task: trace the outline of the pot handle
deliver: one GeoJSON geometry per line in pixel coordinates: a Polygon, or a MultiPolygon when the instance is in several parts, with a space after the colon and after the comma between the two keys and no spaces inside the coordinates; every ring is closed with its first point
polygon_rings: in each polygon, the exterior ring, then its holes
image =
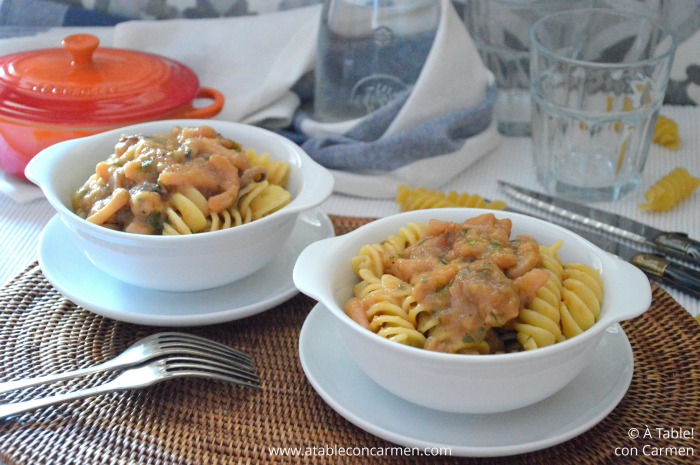
{"type": "Polygon", "coordinates": [[[182,118],[187,119],[191,118],[193,119],[210,118],[217,115],[222,110],[224,102],[224,97],[222,93],[214,89],[206,87],[201,87],[195,96],[195,99],[209,99],[213,102],[208,106],[200,108],[194,108],[191,104],[181,110],[170,116],[170,119],[178,119],[182,118]]]}

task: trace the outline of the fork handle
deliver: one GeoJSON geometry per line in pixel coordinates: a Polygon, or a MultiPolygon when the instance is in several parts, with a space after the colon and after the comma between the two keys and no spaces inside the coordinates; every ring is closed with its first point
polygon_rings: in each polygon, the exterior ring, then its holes
{"type": "Polygon", "coordinates": [[[120,386],[114,386],[111,381],[102,385],[71,392],[56,395],[44,398],[35,399],[9,404],[0,404],[0,419],[1,419],[40,408],[80,399],[105,393],[116,391],[124,388],[120,386]]]}
{"type": "Polygon", "coordinates": [[[38,385],[51,383],[83,376],[93,373],[119,368],[123,365],[117,357],[100,364],[88,367],[65,372],[23,379],[4,382],[0,383],[0,394],[2,394],[16,390],[38,385]]]}
{"type": "Polygon", "coordinates": [[[102,394],[113,392],[140,388],[148,386],[165,378],[157,378],[153,376],[154,371],[154,367],[149,365],[134,368],[121,373],[113,379],[100,385],[48,397],[7,404],[0,404],[0,420],[15,415],[40,408],[81,399],[102,394]]]}

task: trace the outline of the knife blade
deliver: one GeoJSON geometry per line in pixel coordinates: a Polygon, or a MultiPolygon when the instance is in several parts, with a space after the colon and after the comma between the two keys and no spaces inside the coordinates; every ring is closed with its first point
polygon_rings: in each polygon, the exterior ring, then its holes
{"type": "Polygon", "coordinates": [[[512,207],[507,207],[505,210],[534,217],[560,225],[585,238],[602,249],[632,264],[644,272],[649,278],[657,281],[684,292],[693,297],[700,299],[700,269],[673,262],[658,254],[654,253],[650,250],[645,250],[622,243],[601,233],[547,219],[512,207]]]}
{"type": "Polygon", "coordinates": [[[505,194],[532,207],[596,230],[605,232],[640,245],[656,249],[659,253],[695,264],[700,264],[700,242],[690,238],[684,233],[663,231],[632,219],[592,207],[538,192],[499,180],[498,183],[505,194]]]}

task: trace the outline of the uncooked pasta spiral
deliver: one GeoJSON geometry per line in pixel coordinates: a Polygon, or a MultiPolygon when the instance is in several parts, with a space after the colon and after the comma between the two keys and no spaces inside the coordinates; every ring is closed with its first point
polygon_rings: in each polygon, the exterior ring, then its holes
{"type": "Polygon", "coordinates": [[[653,142],[657,144],[672,150],[677,150],[680,145],[681,140],[680,138],[678,124],[672,119],[662,115],[658,115],[658,117],[653,137],[653,142]]]}
{"type": "Polygon", "coordinates": [[[597,320],[600,314],[603,295],[602,281],[598,271],[586,265],[580,264],[569,264],[564,267],[564,276],[562,293],[561,320],[562,332],[566,338],[574,337],[591,327],[597,320]]]}
{"type": "Polygon", "coordinates": [[[507,205],[501,201],[487,202],[484,198],[476,194],[460,193],[454,192],[446,193],[420,188],[413,188],[403,185],[397,188],[397,194],[396,201],[400,206],[402,211],[406,211],[435,208],[453,208],[460,207],[475,208],[504,209],[507,205]]]}
{"type": "Polygon", "coordinates": [[[549,272],[550,276],[546,284],[537,291],[534,299],[520,313],[514,326],[517,332],[516,337],[525,350],[530,350],[551,345],[564,339],[560,326],[560,309],[562,297],[562,278],[564,274],[564,269],[558,257],[558,251],[563,244],[561,240],[550,246],[540,246],[540,267],[549,272]]]}
{"type": "MultiPolygon", "coordinates": [[[[670,149],[675,150],[679,147],[681,142],[677,123],[669,117],[659,114],[657,120],[652,141],[656,144],[663,146],[670,149]]],[[[624,97],[621,111],[632,111],[634,107],[632,100],[628,97],[624,97]]],[[[612,97],[607,97],[607,111],[613,111],[615,104],[615,99],[612,97]]],[[[620,132],[622,123],[618,122],[614,126],[616,131],[620,132]]],[[[626,148],[626,142],[623,146],[623,155],[626,148]]],[[[584,124],[582,128],[586,126],[584,124]]]]}
{"type": "Polygon", "coordinates": [[[659,212],[671,210],[684,200],[689,197],[700,184],[700,178],[695,178],[684,168],[678,167],[660,179],[653,185],[649,188],[645,194],[646,203],[639,206],[642,210],[654,212],[659,212]]]}

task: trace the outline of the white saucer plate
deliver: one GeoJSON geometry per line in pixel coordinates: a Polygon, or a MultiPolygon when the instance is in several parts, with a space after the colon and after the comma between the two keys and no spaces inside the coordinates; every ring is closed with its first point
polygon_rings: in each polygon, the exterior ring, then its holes
{"type": "Polygon", "coordinates": [[[420,407],[393,395],[368,378],[354,362],[335,329],[334,318],[322,304],[317,304],[308,316],[301,330],[299,345],[301,363],[306,375],[316,392],[340,415],[365,431],[396,444],[421,450],[432,448],[432,453],[441,449],[441,453],[454,456],[485,457],[505,456],[536,451],[564,442],[581,434],[593,427],[608,415],[622,399],[630,385],[634,366],[632,350],[628,338],[619,325],[612,326],[605,334],[596,352],[593,363],[568,385],[553,396],[531,406],[504,413],[484,415],[453,414],[420,407]]]}
{"type": "Polygon", "coordinates": [[[93,265],[89,260],[75,245],[68,230],[57,216],[50,220],[40,237],[38,255],[39,264],[48,281],[67,298],[91,312],[123,322],[157,326],[196,326],[220,323],[243,318],[265,311],[289,299],[298,292],[292,280],[292,271],[297,258],[303,249],[311,243],[334,235],[333,225],[327,215],[319,210],[312,210],[299,215],[296,225],[281,254],[253,275],[228,285],[208,290],[182,293],[151,290],[124,283],[114,279],[93,265]]]}

